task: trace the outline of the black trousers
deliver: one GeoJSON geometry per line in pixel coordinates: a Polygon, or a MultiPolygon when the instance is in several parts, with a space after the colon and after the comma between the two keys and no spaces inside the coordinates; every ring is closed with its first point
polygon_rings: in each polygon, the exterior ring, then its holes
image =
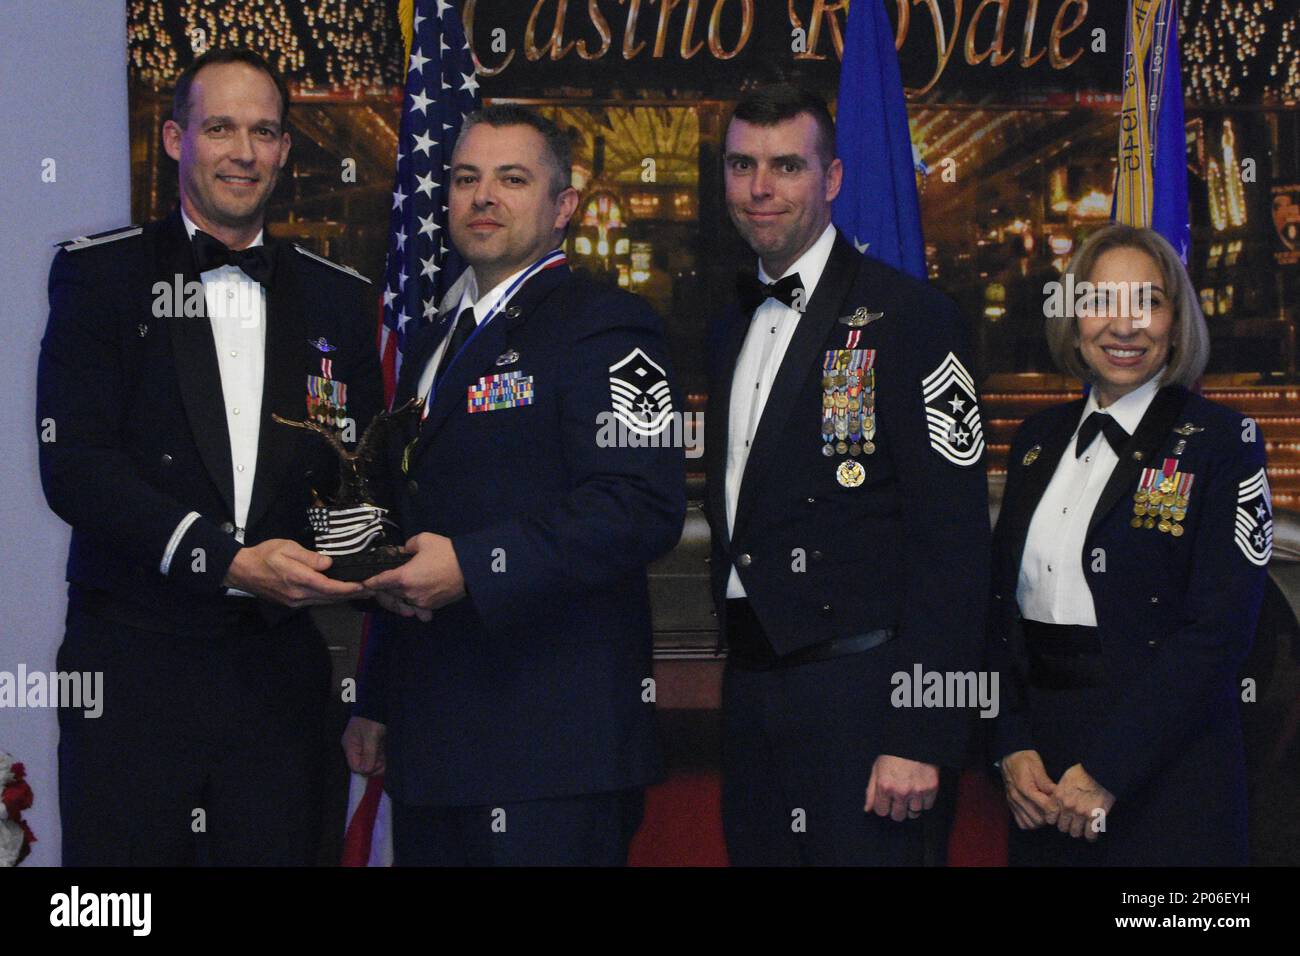
{"type": "Polygon", "coordinates": [[[625,866],[629,845],[641,822],[644,809],[644,790],[636,789],[503,804],[467,807],[432,807],[393,802],[394,863],[399,866],[625,866]]]}
{"type": "MultiPolygon", "coordinates": [[[[1236,700],[1220,701],[1230,717],[1189,731],[1177,751],[1143,786],[1117,800],[1095,842],[1068,836],[1049,826],[1023,832],[1012,822],[1009,843],[1009,863],[1014,866],[1231,866],[1247,864],[1246,772],[1239,724],[1235,721],[1236,700]]],[[[1097,629],[1024,623],[1029,661],[1027,700],[1033,743],[1053,781],[1082,760],[1097,729],[1114,704],[1097,629]]],[[[1146,742],[1137,734],[1129,745],[1140,748],[1146,742]]]]}
{"type": "MultiPolygon", "coordinates": [[[[1242,866],[1248,863],[1246,784],[1244,757],[1239,730],[1231,726],[1216,734],[1189,737],[1176,759],[1162,767],[1153,780],[1140,790],[1116,802],[1097,841],[1062,834],[1053,826],[1022,832],[1013,820],[1010,825],[1008,853],[1010,866],[1125,867],[1242,866]]],[[[1084,747],[1103,720],[1110,704],[1104,687],[1044,688],[1030,686],[1028,695],[1033,741],[1053,781],[1082,759],[1084,747]]],[[[1132,746],[1141,746],[1144,741],[1136,737],[1132,746]]]]}
{"type": "Polygon", "coordinates": [[[722,802],[724,833],[732,866],[855,865],[921,866],[925,861],[925,817],[900,822],[864,811],[865,793],[874,761],[881,751],[872,729],[880,727],[880,710],[888,705],[887,695],[875,695],[863,690],[879,682],[876,663],[869,652],[783,669],[751,672],[728,664],[723,677],[723,769],[722,802]]]}
{"type": "Polygon", "coordinates": [[[247,614],[245,625],[204,637],[156,633],[117,623],[74,607],[69,609],[66,634],[57,658],[59,670],[103,673],[103,714],[92,719],[79,710],[60,710],[59,798],[63,832],[63,861],[66,866],[311,865],[321,826],[321,790],[327,708],[331,682],[330,661],[319,633],[305,613],[269,629],[247,614]]]}

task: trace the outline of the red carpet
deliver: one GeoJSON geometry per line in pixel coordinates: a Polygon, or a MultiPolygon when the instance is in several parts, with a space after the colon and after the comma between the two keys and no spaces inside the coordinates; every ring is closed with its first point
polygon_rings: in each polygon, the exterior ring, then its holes
{"type": "Polygon", "coordinates": [[[669,775],[667,782],[648,789],[644,822],[630,848],[629,863],[633,866],[726,866],[728,862],[722,832],[720,809],[720,779],[717,773],[700,772],[669,775]]]}
{"type": "MultiPolygon", "coordinates": [[[[727,857],[721,828],[719,779],[717,773],[687,773],[671,775],[666,782],[648,790],[644,824],[631,846],[630,864],[634,866],[727,866],[727,857]]],[[[956,817],[948,847],[951,866],[1000,866],[1006,864],[1007,812],[1002,798],[985,775],[968,771],[959,780],[956,817]]]]}
{"type": "Polygon", "coordinates": [[[993,866],[1007,866],[1007,830],[1009,823],[1009,814],[1003,793],[995,787],[986,774],[980,772],[966,771],[959,780],[956,813],[949,841],[949,865],[964,867],[993,866]]]}

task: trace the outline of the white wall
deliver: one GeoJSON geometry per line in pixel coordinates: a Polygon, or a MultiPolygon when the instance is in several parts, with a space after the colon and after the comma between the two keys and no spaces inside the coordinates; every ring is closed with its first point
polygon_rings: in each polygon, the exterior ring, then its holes
{"type": "MultiPolygon", "coordinates": [[[[0,671],[52,670],[62,631],[67,592],[63,579],[69,529],[48,510],[39,486],[34,404],[37,353],[47,317],[46,279],[55,241],[103,231],[129,223],[129,163],[125,0],[4,0],[0,5],[0,274],[3,278],[0,312],[0,671]],[[56,181],[42,182],[42,162],[54,159],[56,181]]],[[[25,816],[39,840],[25,865],[58,865],[60,856],[57,797],[57,725],[55,711],[0,708],[0,746],[26,765],[36,804],[25,816]]]]}

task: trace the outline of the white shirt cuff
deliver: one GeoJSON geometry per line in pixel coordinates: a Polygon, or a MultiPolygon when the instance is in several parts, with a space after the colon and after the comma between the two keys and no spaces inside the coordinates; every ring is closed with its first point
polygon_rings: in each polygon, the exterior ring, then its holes
{"type": "Polygon", "coordinates": [[[190,512],[180,521],[169,540],[159,567],[160,573],[164,576],[168,575],[170,566],[175,552],[188,529],[201,515],[197,512],[190,512]]]}

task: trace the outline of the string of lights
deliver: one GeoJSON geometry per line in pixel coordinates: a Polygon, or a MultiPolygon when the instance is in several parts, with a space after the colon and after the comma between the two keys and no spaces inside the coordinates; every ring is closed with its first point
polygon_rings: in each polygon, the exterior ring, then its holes
{"type": "Polygon", "coordinates": [[[161,3],[156,0],[130,0],[128,10],[129,56],[137,78],[157,89],[169,86],[183,67],[207,47],[245,46],[259,51],[299,89],[376,90],[402,84],[401,36],[390,4],[373,0],[184,0],[178,3],[161,3]]]}
{"type": "MultiPolygon", "coordinates": [[[[1182,28],[1180,34],[1186,96],[1193,102],[1225,104],[1256,97],[1265,102],[1295,103],[1300,97],[1300,67],[1297,63],[1297,36],[1300,31],[1300,13],[1282,20],[1279,28],[1278,0],[1249,0],[1245,2],[1224,2],[1220,0],[1184,0],[1181,11],[1182,28]]],[[[1285,7],[1295,0],[1283,0],[1285,7]]]]}

